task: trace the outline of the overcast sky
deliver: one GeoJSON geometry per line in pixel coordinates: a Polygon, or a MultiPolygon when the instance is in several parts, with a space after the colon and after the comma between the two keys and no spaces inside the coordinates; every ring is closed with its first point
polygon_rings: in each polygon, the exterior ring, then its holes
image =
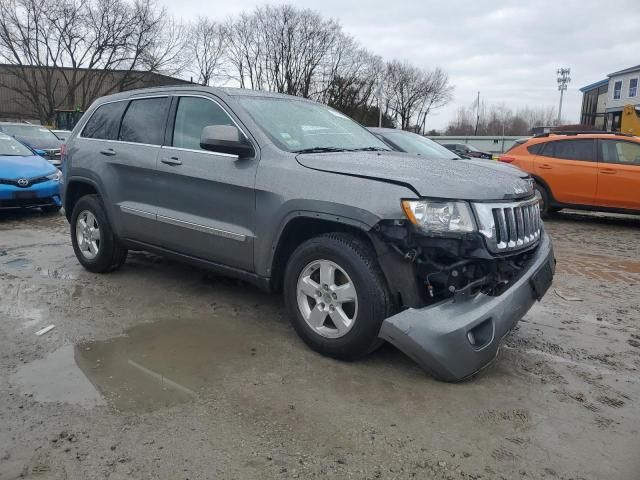
{"type": "Polygon", "coordinates": [[[405,60],[424,68],[442,67],[448,74],[455,87],[454,100],[427,120],[427,128],[443,128],[461,105],[472,105],[478,90],[486,103],[504,103],[515,108],[519,106],[557,106],[559,99],[555,71],[560,67],[570,67],[572,80],[565,96],[563,118],[570,122],[578,122],[582,96],[578,88],[605,78],[610,72],[640,64],[640,0],[619,0],[612,2],[585,0],[537,0],[527,1],[447,0],[443,1],[411,0],[338,0],[275,2],[244,0],[221,1],[183,0],[159,0],[174,16],[186,20],[202,15],[222,20],[229,16],[269,3],[285,3],[315,9],[325,16],[337,19],[346,31],[372,52],[385,58],[405,60]]]}

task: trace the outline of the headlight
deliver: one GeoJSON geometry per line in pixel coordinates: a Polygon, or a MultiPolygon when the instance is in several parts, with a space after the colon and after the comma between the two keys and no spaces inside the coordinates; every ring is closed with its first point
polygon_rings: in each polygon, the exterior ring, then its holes
{"type": "Polygon", "coordinates": [[[402,206],[406,216],[416,227],[426,232],[472,232],[476,230],[470,207],[466,202],[458,201],[411,200],[403,200],[402,206]]]}
{"type": "Polygon", "coordinates": [[[56,181],[60,181],[62,177],[62,173],[58,170],[55,170],[57,171],[47,176],[48,179],[56,181]]]}

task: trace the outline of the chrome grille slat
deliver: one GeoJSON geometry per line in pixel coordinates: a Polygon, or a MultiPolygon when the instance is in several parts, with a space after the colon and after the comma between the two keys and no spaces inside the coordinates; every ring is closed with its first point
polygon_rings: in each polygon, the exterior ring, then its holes
{"type": "Polygon", "coordinates": [[[479,230],[486,238],[489,249],[495,253],[514,251],[529,246],[538,241],[542,225],[538,200],[535,198],[523,201],[492,203],[474,203],[473,205],[479,225],[479,230]]]}

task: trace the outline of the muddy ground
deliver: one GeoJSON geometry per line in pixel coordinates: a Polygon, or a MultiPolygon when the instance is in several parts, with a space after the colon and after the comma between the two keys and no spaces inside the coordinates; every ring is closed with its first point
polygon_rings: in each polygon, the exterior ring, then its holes
{"type": "Polygon", "coordinates": [[[640,218],[562,212],[547,222],[557,251],[558,269],[553,288],[508,337],[497,360],[475,378],[459,385],[436,382],[390,345],[357,363],[343,363],[324,358],[306,348],[289,325],[280,298],[259,292],[252,287],[144,253],[132,253],[122,271],[100,276],[83,271],[73,255],[65,218],[32,212],[0,215],[0,478],[93,479],[284,479],[288,478],[419,479],[640,479],[640,218]],[[34,332],[52,323],[56,328],[40,337],[34,332]]]}

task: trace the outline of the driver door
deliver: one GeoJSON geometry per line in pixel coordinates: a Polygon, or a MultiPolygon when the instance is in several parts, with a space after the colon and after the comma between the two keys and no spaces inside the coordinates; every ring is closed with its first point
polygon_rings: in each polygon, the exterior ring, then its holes
{"type": "Polygon", "coordinates": [[[207,151],[200,148],[201,133],[204,127],[214,125],[237,125],[216,99],[204,95],[198,96],[194,95],[174,96],[168,134],[159,156],[158,167],[158,221],[163,247],[178,252],[224,265],[252,272],[255,217],[255,177],[258,161],[257,157],[240,159],[235,155],[207,151]]]}
{"type": "Polygon", "coordinates": [[[598,141],[599,146],[598,179],[596,200],[598,205],[616,208],[640,210],[640,142],[634,142],[626,140],[603,139],[598,141]]]}

